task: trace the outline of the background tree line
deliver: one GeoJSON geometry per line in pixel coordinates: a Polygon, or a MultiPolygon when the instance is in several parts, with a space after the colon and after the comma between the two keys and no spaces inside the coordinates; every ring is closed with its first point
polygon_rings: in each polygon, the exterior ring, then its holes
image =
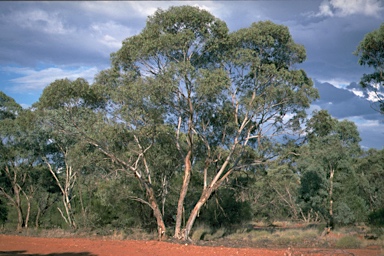
{"type": "Polygon", "coordinates": [[[18,230],[30,227],[93,228],[124,229],[133,227],[157,231],[159,238],[170,235],[180,239],[188,239],[196,222],[214,227],[239,225],[250,220],[260,219],[268,221],[281,220],[350,224],[369,220],[370,215],[376,222],[383,212],[384,194],[382,179],[384,171],[384,150],[361,151],[359,134],[354,122],[334,120],[326,111],[315,112],[309,120],[306,116],[306,110],[319,95],[304,71],[294,67],[306,59],[305,47],[294,42],[287,28],[268,21],[255,23],[249,27],[230,33],[225,23],[203,10],[188,5],[158,11],[148,18],[146,26],[140,34],[126,39],[121,49],[111,55],[112,67],[100,72],[91,85],[82,78],[72,81],[65,79],[55,81],[45,88],[41,97],[30,109],[23,109],[12,99],[1,92],[0,99],[0,197],[0,222],[16,226],[18,230]]]}

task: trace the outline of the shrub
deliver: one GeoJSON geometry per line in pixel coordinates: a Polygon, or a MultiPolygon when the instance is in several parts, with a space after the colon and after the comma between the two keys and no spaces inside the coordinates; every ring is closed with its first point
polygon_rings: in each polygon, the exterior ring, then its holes
{"type": "Polygon", "coordinates": [[[360,248],[362,243],[360,239],[354,236],[344,236],[337,241],[335,245],[338,248],[360,248]]]}
{"type": "Polygon", "coordinates": [[[373,212],[369,214],[368,219],[368,223],[373,226],[378,227],[378,226],[383,227],[384,225],[384,208],[381,208],[381,209],[374,211],[373,212]]]}
{"type": "Polygon", "coordinates": [[[246,222],[250,220],[252,216],[251,212],[251,208],[248,202],[243,202],[235,200],[235,193],[231,190],[225,189],[221,189],[209,200],[205,208],[202,210],[199,218],[199,222],[204,223],[214,228],[218,228],[222,227],[229,228],[246,222]]]}
{"type": "Polygon", "coordinates": [[[5,204],[0,200],[0,225],[4,225],[4,224],[7,220],[8,214],[8,210],[5,204]]]}
{"type": "Polygon", "coordinates": [[[221,228],[215,231],[215,232],[211,234],[207,234],[204,236],[204,240],[208,241],[221,238],[224,237],[225,233],[226,233],[226,229],[225,228],[221,228]]]}
{"type": "Polygon", "coordinates": [[[203,240],[206,235],[211,233],[212,232],[211,228],[205,225],[200,225],[196,227],[193,232],[191,238],[194,241],[203,240]]]}

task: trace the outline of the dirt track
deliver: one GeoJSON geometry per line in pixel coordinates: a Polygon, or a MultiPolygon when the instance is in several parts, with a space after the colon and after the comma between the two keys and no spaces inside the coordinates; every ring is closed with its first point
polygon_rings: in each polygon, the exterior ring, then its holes
{"type": "Polygon", "coordinates": [[[222,256],[255,255],[271,256],[284,255],[290,256],[297,255],[340,255],[371,256],[378,256],[382,255],[379,249],[352,249],[348,250],[330,249],[294,249],[290,252],[286,249],[270,249],[248,248],[205,247],[192,245],[178,244],[154,241],[143,241],[125,240],[121,241],[113,240],[94,239],[72,238],[43,238],[19,236],[0,235],[0,256],[13,256],[17,255],[22,256],[102,256],[201,256],[205,256],[218,255],[222,256]]]}

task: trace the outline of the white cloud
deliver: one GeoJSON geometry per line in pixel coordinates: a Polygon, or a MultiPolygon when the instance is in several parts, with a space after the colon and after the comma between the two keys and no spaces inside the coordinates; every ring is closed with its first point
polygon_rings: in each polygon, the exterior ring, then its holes
{"type": "Polygon", "coordinates": [[[36,70],[29,68],[7,67],[2,69],[3,71],[16,74],[20,77],[9,80],[16,85],[12,89],[16,91],[27,90],[39,90],[43,89],[48,85],[58,79],[67,78],[71,80],[81,77],[85,79],[91,83],[95,75],[99,70],[95,67],[79,67],[75,68],[67,67],[64,68],[52,67],[40,70],[36,70]]]}
{"type": "Polygon", "coordinates": [[[364,98],[365,97],[363,92],[361,90],[353,89],[349,91],[353,92],[356,96],[364,98]]]}
{"type": "Polygon", "coordinates": [[[18,25],[23,28],[26,28],[35,31],[39,31],[44,32],[50,34],[66,34],[71,33],[75,31],[75,29],[67,26],[65,24],[61,18],[58,12],[49,13],[43,10],[39,9],[30,10],[21,12],[15,12],[5,17],[8,21],[18,25]]]}
{"type": "Polygon", "coordinates": [[[118,40],[115,38],[109,35],[104,35],[100,40],[101,43],[109,47],[110,48],[117,49],[121,48],[122,44],[120,40],[118,40]]]}
{"type": "Polygon", "coordinates": [[[323,83],[327,83],[331,84],[337,88],[341,89],[345,89],[345,87],[349,85],[349,84],[354,81],[350,81],[340,78],[334,78],[330,79],[318,79],[319,82],[323,83]]]}
{"type": "Polygon", "coordinates": [[[114,19],[141,18],[145,19],[148,15],[152,15],[156,11],[158,6],[165,5],[163,6],[167,7],[173,4],[172,3],[164,2],[137,1],[85,1],[80,3],[80,7],[89,14],[98,15],[104,17],[110,17],[114,19]]]}
{"type": "Polygon", "coordinates": [[[378,102],[379,100],[384,98],[384,94],[380,92],[376,91],[368,91],[368,96],[367,100],[371,101],[372,102],[378,102]]]}
{"type": "Polygon", "coordinates": [[[332,17],[334,16],[343,17],[355,14],[360,14],[380,18],[380,12],[384,10],[383,3],[381,0],[324,0],[319,7],[319,12],[314,16],[328,16],[332,17]]]}
{"type": "Polygon", "coordinates": [[[126,38],[134,34],[132,29],[116,22],[110,21],[105,23],[99,22],[92,23],[90,26],[90,29],[92,37],[95,37],[97,41],[104,45],[108,46],[112,50],[118,50],[122,45],[122,41],[126,38]]]}

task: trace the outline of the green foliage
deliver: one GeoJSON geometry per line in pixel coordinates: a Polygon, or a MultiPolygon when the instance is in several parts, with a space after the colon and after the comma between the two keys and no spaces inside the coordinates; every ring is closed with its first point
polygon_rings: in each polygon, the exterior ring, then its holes
{"type": "Polygon", "coordinates": [[[373,226],[376,227],[384,227],[384,208],[382,208],[377,210],[376,210],[372,212],[368,215],[368,223],[373,226]]]}
{"type": "Polygon", "coordinates": [[[7,207],[1,199],[0,201],[0,224],[3,225],[7,221],[8,217],[8,209],[7,207]]]}
{"type": "Polygon", "coordinates": [[[384,174],[384,149],[381,150],[371,149],[364,152],[362,156],[358,159],[357,164],[357,177],[359,181],[358,186],[358,192],[360,196],[364,199],[369,207],[369,211],[375,211],[381,209],[384,204],[384,193],[381,192],[384,191],[384,185],[382,181],[384,174]]]}
{"type": "Polygon", "coordinates": [[[298,200],[304,213],[307,214],[313,211],[320,214],[325,217],[326,213],[326,209],[324,206],[325,202],[324,198],[326,197],[326,192],[323,187],[324,182],[321,176],[317,172],[313,171],[308,171],[303,173],[300,184],[301,184],[298,194],[299,194],[298,200]]]}
{"type": "Polygon", "coordinates": [[[138,202],[134,201],[135,196],[131,196],[134,194],[137,195],[140,190],[133,182],[133,184],[123,177],[116,178],[99,181],[97,185],[97,190],[94,194],[92,200],[91,208],[93,215],[91,221],[96,228],[109,227],[113,229],[138,228],[149,230],[153,229],[155,225],[152,218],[150,209],[138,202]]]}
{"type": "Polygon", "coordinates": [[[351,248],[359,248],[362,246],[362,242],[358,237],[354,236],[344,236],[337,240],[335,246],[338,248],[350,249],[351,248]]]}
{"type": "Polygon", "coordinates": [[[33,106],[47,109],[56,109],[62,107],[73,107],[77,105],[81,106],[96,107],[101,106],[104,102],[102,97],[91,87],[85,79],[79,78],[71,82],[69,79],[65,79],[57,80],[44,89],[43,93],[39,100],[40,101],[33,106]]]}
{"type": "MultiPolygon", "coordinates": [[[[370,90],[377,91],[376,86],[383,86],[384,80],[384,74],[383,76],[384,66],[384,22],[379,28],[365,35],[364,39],[360,43],[354,53],[356,55],[359,57],[359,64],[373,68],[374,72],[370,74],[364,74],[360,82],[361,85],[370,89],[370,90]]],[[[379,107],[379,111],[384,114],[384,103],[383,99],[380,94],[376,94],[379,99],[380,104],[379,107]]]]}
{"type": "Polygon", "coordinates": [[[8,118],[13,119],[15,119],[18,114],[22,111],[22,107],[14,101],[15,100],[9,97],[1,91],[0,92],[0,121],[8,118]]]}
{"type": "Polygon", "coordinates": [[[313,210],[321,214],[324,218],[332,220],[333,218],[345,224],[355,221],[355,218],[364,219],[363,216],[354,216],[364,208],[364,203],[355,203],[355,209],[352,210],[351,203],[344,199],[358,196],[358,192],[356,183],[355,164],[355,159],[360,156],[361,150],[359,144],[360,138],[355,124],[349,121],[338,121],[333,119],[326,111],[322,110],[314,113],[313,117],[309,121],[307,126],[308,138],[308,143],[301,148],[301,154],[299,158],[297,167],[302,176],[301,183],[299,202],[303,210],[307,213],[313,210]],[[348,211],[356,210],[355,214],[348,211]],[[331,216],[334,214],[340,214],[340,216],[331,216]],[[347,195],[343,192],[347,190],[347,195]]]}
{"type": "Polygon", "coordinates": [[[223,227],[229,228],[233,226],[245,223],[251,220],[251,208],[249,202],[243,202],[236,200],[235,191],[223,188],[217,191],[208,202],[199,216],[199,222],[214,228],[223,227]]]}

